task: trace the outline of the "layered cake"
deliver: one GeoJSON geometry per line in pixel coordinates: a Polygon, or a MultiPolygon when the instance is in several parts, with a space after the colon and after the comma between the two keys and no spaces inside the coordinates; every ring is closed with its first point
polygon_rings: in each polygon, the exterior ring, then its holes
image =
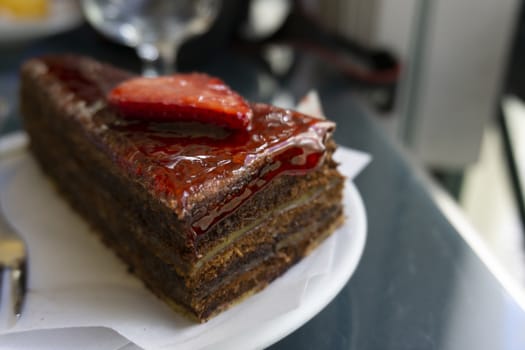
{"type": "Polygon", "coordinates": [[[21,108],[25,128],[30,136],[32,154],[74,209],[89,222],[100,237],[156,295],[172,307],[201,322],[226,309],[234,303],[262,289],[306,255],[342,223],[342,190],[344,181],[332,159],[335,144],[331,137],[335,125],[329,121],[259,103],[248,103],[217,79],[199,73],[148,80],[85,57],[65,55],[44,57],[27,61],[22,67],[21,108]],[[177,89],[164,89],[176,83],[177,89]]]}

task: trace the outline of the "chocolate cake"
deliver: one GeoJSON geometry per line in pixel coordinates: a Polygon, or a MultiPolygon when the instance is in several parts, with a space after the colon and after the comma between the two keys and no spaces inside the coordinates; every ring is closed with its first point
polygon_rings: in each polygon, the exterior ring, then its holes
{"type": "Polygon", "coordinates": [[[100,237],[156,295],[172,307],[201,322],[224,310],[240,299],[261,290],[306,255],[342,223],[342,190],[344,181],[331,158],[336,145],[330,136],[335,126],[332,122],[258,103],[249,104],[253,114],[249,127],[244,130],[233,130],[209,124],[188,121],[174,122],[125,119],[108,106],[107,95],[116,85],[131,78],[132,74],[85,57],[62,55],[33,59],[22,65],[21,108],[25,128],[30,136],[32,154],[74,209],[89,222],[100,237]]]}

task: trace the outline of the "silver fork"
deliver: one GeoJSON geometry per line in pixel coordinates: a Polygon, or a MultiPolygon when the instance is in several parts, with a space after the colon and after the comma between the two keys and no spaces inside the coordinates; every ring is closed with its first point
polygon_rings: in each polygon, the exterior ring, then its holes
{"type": "Polygon", "coordinates": [[[21,313],[26,290],[27,272],[27,252],[25,243],[8,222],[5,218],[0,207],[0,330],[9,328],[14,325],[21,313]]]}
{"type": "MultiPolygon", "coordinates": [[[[14,324],[21,314],[27,285],[27,250],[25,242],[7,220],[0,202],[0,330],[8,329],[14,324]]],[[[3,137],[0,143],[0,160],[17,154],[22,150],[27,143],[27,138],[23,135],[15,135],[15,137],[3,137]],[[16,146],[14,147],[9,147],[7,151],[4,143],[16,146]]]]}

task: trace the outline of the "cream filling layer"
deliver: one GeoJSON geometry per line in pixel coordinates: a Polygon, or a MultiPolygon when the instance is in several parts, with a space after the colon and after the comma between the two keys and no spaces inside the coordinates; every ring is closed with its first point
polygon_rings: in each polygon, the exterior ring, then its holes
{"type": "Polygon", "coordinates": [[[238,239],[242,236],[255,229],[273,215],[277,212],[282,213],[292,210],[303,205],[321,195],[322,192],[331,190],[336,184],[331,182],[328,186],[314,189],[304,193],[300,197],[282,204],[276,207],[264,215],[254,220],[249,224],[229,234],[225,240],[212,248],[199,260],[196,263],[190,272],[190,276],[196,274],[203,266],[205,264],[225,250],[238,239]]]}

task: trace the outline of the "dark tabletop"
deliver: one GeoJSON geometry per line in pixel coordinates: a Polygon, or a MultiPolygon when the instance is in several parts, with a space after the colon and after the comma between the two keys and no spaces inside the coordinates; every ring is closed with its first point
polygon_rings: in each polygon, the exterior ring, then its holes
{"type": "MultiPolygon", "coordinates": [[[[428,191],[413,170],[367,113],[358,108],[353,97],[353,87],[330,68],[301,56],[292,73],[280,80],[273,80],[273,84],[297,97],[301,96],[311,88],[316,88],[320,93],[326,114],[338,124],[335,136],[338,143],[370,153],[374,159],[371,164],[355,181],[364,200],[368,217],[368,236],[362,260],[350,281],[332,303],[304,326],[271,347],[275,349],[475,349],[525,349],[525,312],[517,304],[438,209],[428,191]]],[[[70,32],[36,42],[0,47],[0,95],[11,103],[10,118],[3,127],[2,133],[20,129],[17,113],[18,68],[24,59],[49,52],[73,52],[90,55],[135,71],[139,71],[139,63],[132,50],[119,47],[103,40],[86,26],[70,32]]],[[[191,54],[182,53],[181,70],[202,70],[221,77],[229,84],[251,100],[268,100],[272,97],[261,86],[261,76],[270,79],[260,68],[258,61],[234,48],[227,48],[213,53],[206,59],[191,59],[191,54]]]]}

